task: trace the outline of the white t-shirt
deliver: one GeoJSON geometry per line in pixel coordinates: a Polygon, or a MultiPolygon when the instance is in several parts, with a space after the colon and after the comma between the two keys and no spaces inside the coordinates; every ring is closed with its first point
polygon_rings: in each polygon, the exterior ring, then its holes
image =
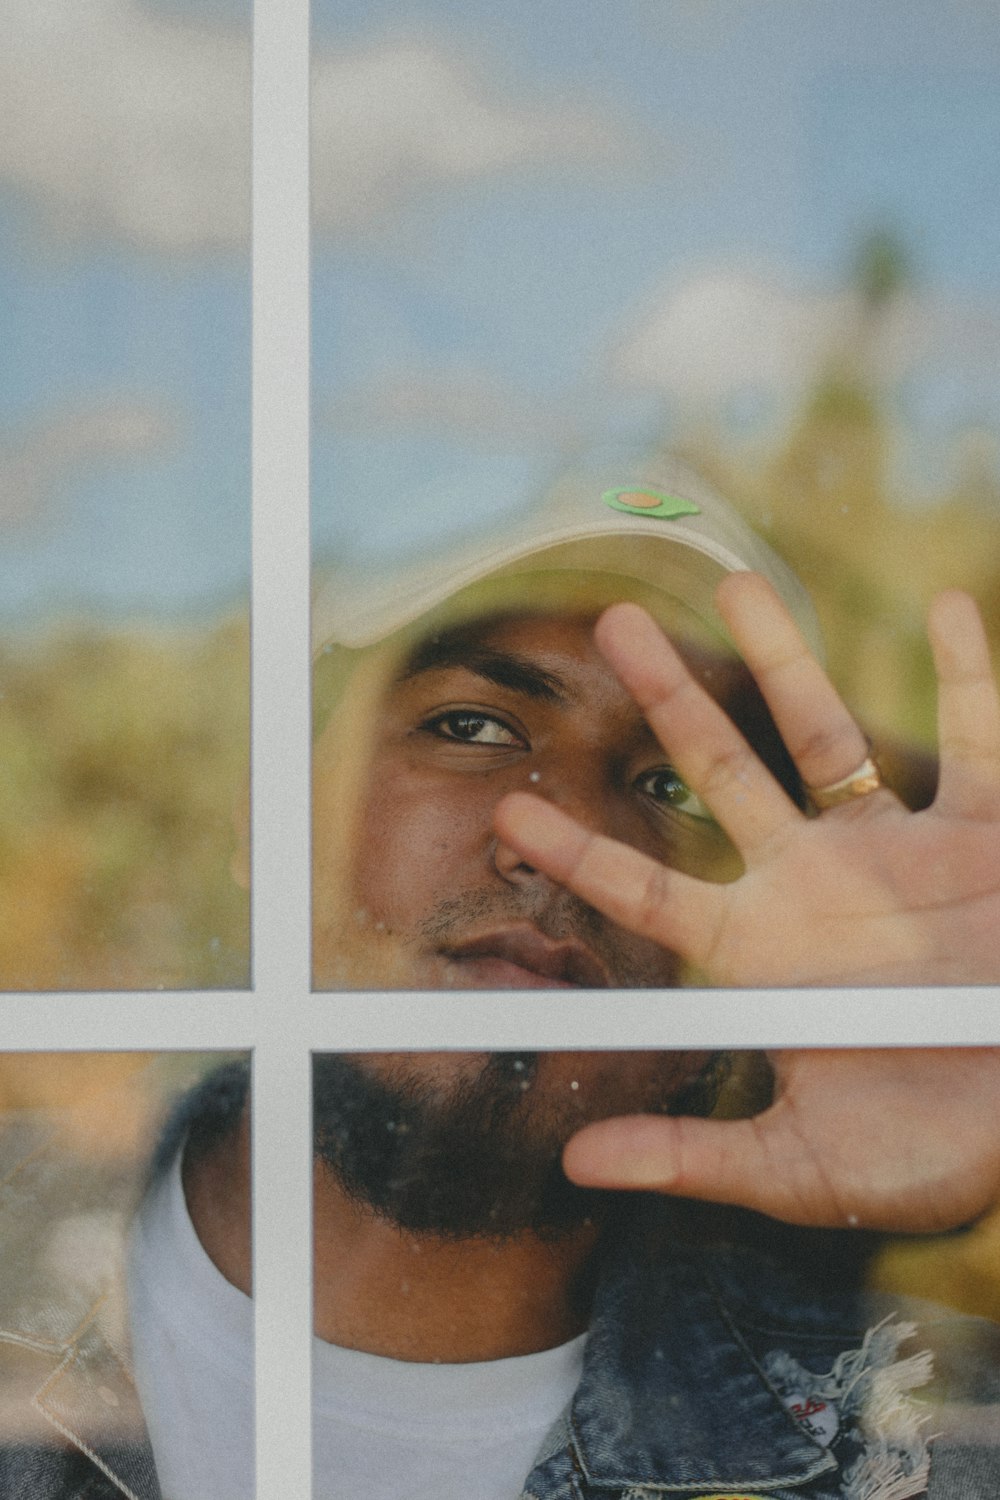
{"type": "Polygon", "coordinates": [[[136,1381],[146,1418],[164,1500],[254,1500],[253,1412],[254,1392],[252,1302],[221,1275],[202,1247],[189,1216],[183,1192],[179,1157],[146,1197],[132,1230],[128,1258],[128,1298],[136,1381]]]}
{"type": "Polygon", "coordinates": [[[387,1359],[313,1340],[314,1493],[318,1500],[445,1500],[517,1500],[546,1433],[570,1399],[580,1376],[584,1335],[565,1345],[537,1354],[482,1363],[423,1364],[387,1359]]]}
{"type": "MultiPolygon", "coordinates": [[[[491,1500],[516,1500],[547,1431],[569,1400],[581,1374],[584,1335],[566,1344],[528,1357],[454,1365],[405,1363],[313,1340],[314,1500],[491,1500]]],[[[178,1158],[142,1205],[130,1243],[128,1280],[136,1376],[165,1500],[253,1500],[253,1321],[251,1300],[227,1282],[202,1248],[186,1210],[178,1158]]]]}

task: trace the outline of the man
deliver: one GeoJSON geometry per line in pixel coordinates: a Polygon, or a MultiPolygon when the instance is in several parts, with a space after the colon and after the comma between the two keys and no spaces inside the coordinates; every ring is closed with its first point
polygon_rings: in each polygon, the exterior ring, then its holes
{"type": "MultiPolygon", "coordinates": [[[[935,1329],[856,1295],[867,1227],[941,1227],[979,1214],[1000,1192],[995,1125],[997,1062],[989,1053],[786,1055],[775,1058],[776,1102],[753,1122],[705,1120],[722,1069],[705,1053],[395,1054],[318,1060],[316,1083],[316,1495],[515,1496],[772,1495],[817,1500],[995,1495],[1000,1466],[974,1410],[997,1400],[998,1348],[990,1328],[945,1318],[935,1329]],[[806,1225],[852,1226],[836,1236],[780,1229],[759,1218],[572,1187],[559,1168],[569,1138],[566,1161],[574,1178],[742,1203],[806,1225]],[[918,1399],[938,1381],[930,1429],[947,1431],[930,1452],[918,1399]]],[[[843,711],[761,584],[734,576],[722,592],[728,627],[751,661],[771,711],[728,645],[711,603],[718,582],[754,563],[813,634],[809,605],[780,563],[704,488],[624,474],[613,484],[579,487],[503,544],[319,604],[314,868],[316,982],[323,985],[489,988],[674,986],[693,969],[716,982],[827,982],[867,974],[877,952],[884,976],[972,978],[997,971],[995,818],[996,700],[983,691],[974,628],[952,663],[937,634],[946,697],[944,798],[952,819],[922,835],[938,903],[907,916],[912,847],[883,875],[904,814],[856,752],[843,711]],[[681,653],[621,606],[594,629],[601,608],[623,598],[651,606],[681,653]],[[827,810],[807,818],[803,781],[827,810]],[[735,719],[754,748],[747,754],[729,736],[735,719]],[[326,649],[335,632],[353,654],[326,649]]],[[[218,1129],[190,1136],[147,1199],[132,1243],[132,1324],[138,1377],[165,1496],[249,1492],[249,1132],[245,1113],[233,1108],[218,1129]]]]}
{"type": "MultiPolygon", "coordinates": [[[[932,622],[943,689],[944,772],[939,800],[921,824],[880,787],[864,741],[801,640],[816,633],[808,605],[782,565],[703,487],[634,474],[573,488],[508,539],[378,587],[327,593],[315,615],[332,671],[315,754],[315,968],[319,985],[497,988],[676,984],[686,964],[724,984],[994,979],[997,974],[997,710],[981,640],[963,602],[947,599],[932,622]],[[718,580],[725,622],[752,667],[786,742],[720,635],[712,601],[718,580]],[[630,603],[594,622],[607,598],[640,598],[665,626],[678,654],[630,603]],[[823,814],[808,818],[802,782],[823,814]],[[773,584],[741,575],[748,561],[773,584]]],[[[900,1400],[901,1430],[843,1424],[837,1461],[817,1431],[793,1461],[773,1428],[726,1447],[719,1424],[748,1424],[748,1413],[681,1358],[676,1342],[706,1340],[705,1316],[682,1317],[677,1286],[691,1290],[690,1256],[728,1266],[728,1316],[749,1318],[748,1281],[767,1286],[757,1316],[780,1320],[786,1343],[756,1348],[757,1367],[794,1408],[820,1402],[788,1324],[793,1301],[808,1298],[814,1336],[828,1327],[809,1275],[786,1281],[789,1256],[836,1268],[847,1292],[853,1248],[800,1234],[772,1260],[761,1221],[703,1222],[625,1228],[621,1202],[576,1198],[558,1175],[559,1149],[581,1123],[640,1108],[653,1118],[592,1125],[566,1151],[573,1176],[596,1185],[666,1187],[688,1196],[745,1203],[805,1224],[918,1228],[957,1222],[982,1211],[999,1178],[995,1128],[983,1106],[995,1087],[996,1058],[979,1054],[791,1054],[776,1060],[777,1103],[755,1122],[708,1122],[688,1114],[706,1057],[672,1053],[474,1057],[451,1054],[322,1060],[317,1069],[317,1331],[336,1348],[426,1365],[536,1358],[588,1324],[621,1350],[656,1305],[665,1379],[589,1364],[524,1493],[680,1490],[793,1487],[801,1494],[920,1494],[927,1487],[926,1449],[903,1417],[928,1363],[890,1334],[878,1357],[900,1400]],[[645,1233],[655,1245],[637,1282],[614,1260],[645,1233]],[[682,1438],[662,1418],[683,1409],[682,1438]]],[[[472,1458],[467,1445],[451,1466],[412,1436],[396,1450],[413,1492],[448,1493],[472,1458]]],[[[855,1343],[825,1344],[828,1403],[851,1406],[829,1371],[838,1365],[875,1382],[873,1314],[855,1343]]],[[[351,1450],[333,1393],[317,1430],[317,1483],[351,1450]]],[[[536,1429],[509,1444],[482,1494],[518,1493],[536,1429]]],[[[399,1397],[389,1366],[352,1423],[374,1426],[399,1397]]],[[[971,1468],[959,1482],[939,1444],[937,1493],[974,1493],[971,1468]]],[[[557,1418],[580,1367],[547,1385],[546,1417],[557,1418]]],[[[356,1361],[318,1362],[343,1393],[356,1361]]],[[[466,1437],[479,1455],[497,1446],[466,1413],[466,1437]]],[[[455,1404],[450,1368],[440,1382],[438,1412],[455,1404]]],[[[1000,1472],[991,1454],[982,1471],[991,1493],[1000,1472]]]]}
{"type": "MultiPolygon", "coordinates": [[[[655,478],[642,471],[576,475],[506,536],[360,586],[337,578],[316,604],[318,735],[314,759],[314,963],[317,986],[398,984],[410,987],[672,984],[692,969],[716,984],[986,983],[1000,976],[1000,711],[978,615],[964,596],[942,595],[930,619],[940,683],[941,779],[933,805],[914,815],[881,785],[867,743],[819,666],[816,622],[800,584],[715,493],[681,471],[655,478]],[[675,646],[633,604],[618,604],[591,628],[607,599],[637,599],[655,612],[675,646]]],[[[970,1179],[998,1180],[997,1153],[987,1115],[966,1144],[963,1166],[950,1160],[934,1205],[901,1173],[913,1117],[895,1104],[877,1126],[889,1159],[867,1182],[829,1182],[829,1159],[848,1135],[830,1113],[866,1120],[874,1068],[898,1097],[908,1086],[890,1059],[788,1053],[776,1060],[779,1106],[749,1126],[637,1121],[602,1128],[573,1143],[568,1161],[593,1185],[658,1187],[752,1207],[800,1222],[922,1229],[960,1222],[983,1210],[970,1179]]],[[[964,1077],[962,1054],[940,1055],[933,1077],[964,1077]]],[[[922,1056],[909,1054],[915,1100],[927,1098],[922,1056]]]]}

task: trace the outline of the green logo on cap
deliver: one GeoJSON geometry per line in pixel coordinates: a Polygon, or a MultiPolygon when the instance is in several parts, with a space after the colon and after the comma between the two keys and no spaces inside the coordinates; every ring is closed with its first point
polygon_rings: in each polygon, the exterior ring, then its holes
{"type": "Polygon", "coordinates": [[[630,514],[667,519],[671,519],[686,515],[696,515],[700,513],[699,507],[690,501],[664,492],[643,487],[629,486],[605,491],[601,497],[604,503],[614,509],[630,514]]]}

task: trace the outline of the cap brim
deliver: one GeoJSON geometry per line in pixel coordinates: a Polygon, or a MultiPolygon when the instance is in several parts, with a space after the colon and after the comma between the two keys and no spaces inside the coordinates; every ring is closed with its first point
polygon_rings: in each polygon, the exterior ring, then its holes
{"type": "MultiPolygon", "coordinates": [[[[376,574],[334,569],[313,602],[313,638],[316,651],[333,642],[351,648],[367,647],[410,625],[466,589],[486,579],[544,570],[582,571],[627,577],[682,603],[718,630],[721,624],[713,605],[714,590],[728,573],[753,569],[767,577],[787,604],[817,655],[823,651],[814,609],[801,583],[770,547],[703,480],[674,468],[656,486],[689,497],[692,512],[662,518],[607,505],[607,477],[572,475],[514,529],[488,539],[477,538],[439,554],[376,574]]],[[[648,477],[635,485],[649,488],[648,477]]]]}

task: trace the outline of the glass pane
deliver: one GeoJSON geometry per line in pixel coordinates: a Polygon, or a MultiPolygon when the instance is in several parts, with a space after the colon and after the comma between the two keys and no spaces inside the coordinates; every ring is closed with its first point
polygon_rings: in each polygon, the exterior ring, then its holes
{"type": "Polygon", "coordinates": [[[109,1476],[124,1494],[151,1496],[158,1475],[164,1495],[211,1494],[249,1500],[253,1493],[253,1324],[250,1285],[249,1157],[245,1117],[250,1059],[241,1054],[60,1054],[0,1055],[0,1180],[4,1213],[0,1247],[3,1313],[0,1323],[0,1474],[4,1494],[85,1493],[109,1476]]]}
{"type": "MultiPolygon", "coordinates": [[[[981,7],[902,3],[797,8],[716,0],[696,5],[454,7],[449,0],[316,1],[313,118],[316,646],[315,986],[319,987],[522,987],[545,979],[573,984],[951,982],[1000,978],[995,938],[952,963],[923,929],[896,954],[884,933],[850,954],[841,927],[824,954],[815,933],[846,893],[816,888],[811,873],[834,865],[814,837],[797,875],[771,894],[769,926],[807,936],[760,963],[761,909],[722,955],[706,937],[720,906],[710,894],[693,917],[654,930],[685,962],[614,956],[615,933],[569,958],[565,941],[591,943],[576,917],[547,923],[511,889],[542,855],[530,839],[516,882],[497,870],[493,811],[502,791],[534,788],[599,829],[685,872],[725,881],[737,868],[701,804],[712,802],[704,756],[727,752],[705,729],[658,752],[636,733],[622,764],[546,756],[549,705],[476,673],[515,617],[591,621],[602,605],[624,596],[648,604],[709,686],[787,788],[804,803],[800,781],[842,800],[874,788],[861,770],[871,742],[883,777],[914,808],[931,800],[936,780],[935,680],[924,615],[938,590],[958,586],[977,599],[994,649],[1000,639],[1000,284],[995,253],[1000,154],[991,65],[1000,55],[1000,19],[981,7]],[[722,642],[711,590],[725,571],[748,566],[772,579],[810,640],[821,630],[831,677],[858,720],[852,731],[809,677],[776,714],[799,763],[796,776],[722,642]],[[621,786],[667,810],[668,837],[629,825],[621,786]],[[618,783],[619,806],[601,806],[583,771],[618,783]],[[818,910],[801,912],[785,898],[811,890],[818,910]],[[430,695],[413,688],[429,664],[430,695]]],[[[855,909],[932,904],[959,898],[909,878],[921,868],[979,869],[961,898],[996,900],[997,756],[996,702],[983,684],[971,716],[978,722],[975,834],[927,847],[909,821],[886,889],[879,850],[850,854],[855,909]]],[[[714,812],[747,861],[754,840],[774,833],[754,769],[751,820],[716,790],[714,812]]],[[[756,602],[744,633],[766,653],[786,651],[756,602]]],[[[966,617],[948,614],[939,628],[944,657],[966,637],[966,617]]],[[[578,745],[609,730],[591,715],[572,726],[578,745]]],[[[593,709],[600,667],[572,688],[593,709]]],[[[600,876],[613,899],[628,887],[623,869],[600,876]]]]}
{"type": "Polygon", "coordinates": [[[874,1494],[962,1493],[975,1472],[987,1493],[1000,1476],[996,1421],[1000,1289],[993,1127],[1000,1069],[992,1051],[887,1049],[754,1055],[672,1051],[325,1054],[314,1058],[315,1194],[314,1485],[317,1495],[347,1496],[364,1474],[370,1495],[460,1495],[474,1473],[488,1495],[555,1494],[571,1474],[582,1494],[618,1491],[754,1496],[822,1474],[828,1493],[849,1495],[872,1476],[874,1494]]]}
{"type": "Polygon", "coordinates": [[[247,983],[247,900],[227,872],[234,839],[230,815],[247,748],[249,531],[249,0],[133,0],[111,7],[15,4],[7,13],[0,76],[5,122],[0,167],[0,257],[4,355],[0,386],[0,755],[4,768],[0,798],[0,987],[11,989],[164,988],[247,983]]]}

